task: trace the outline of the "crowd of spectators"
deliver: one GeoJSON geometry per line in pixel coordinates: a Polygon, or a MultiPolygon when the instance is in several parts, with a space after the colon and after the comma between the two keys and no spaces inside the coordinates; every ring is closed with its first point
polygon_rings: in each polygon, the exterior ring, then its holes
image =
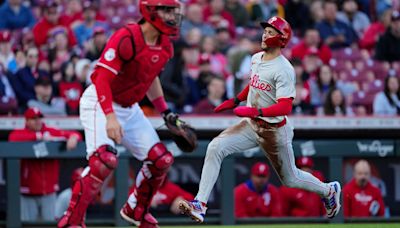
{"type": "MultiPolygon", "coordinates": [[[[180,36],[175,42],[175,56],[169,62],[160,76],[166,99],[173,110],[180,113],[209,113],[226,98],[232,97],[248,83],[251,55],[260,51],[261,29],[258,23],[275,15],[286,18],[292,26],[293,36],[288,46],[283,53],[292,63],[296,70],[297,95],[293,110],[293,115],[313,115],[359,116],[372,114],[381,115],[396,115],[400,113],[400,92],[398,80],[400,76],[400,17],[398,0],[384,1],[345,0],[337,1],[309,0],[305,1],[291,0],[208,0],[185,0],[185,16],[182,22],[180,36]]],[[[77,115],[79,111],[79,99],[84,89],[91,83],[90,74],[108,39],[113,32],[129,22],[137,22],[140,18],[136,0],[8,0],[0,2],[0,115],[20,115],[29,107],[38,107],[44,115],[77,115]]],[[[140,103],[148,115],[155,114],[149,103],[145,100],[140,103]]]]}

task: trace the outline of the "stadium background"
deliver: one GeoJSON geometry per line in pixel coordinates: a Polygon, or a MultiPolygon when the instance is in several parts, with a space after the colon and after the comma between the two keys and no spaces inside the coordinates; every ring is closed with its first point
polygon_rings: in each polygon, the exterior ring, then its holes
{"type": "MultiPolygon", "coordinates": [[[[398,141],[400,121],[396,113],[383,118],[374,114],[374,97],[384,90],[385,78],[389,76],[399,78],[400,66],[399,59],[375,59],[375,43],[370,46],[363,45],[363,32],[350,43],[337,48],[330,47],[330,56],[327,61],[311,48],[306,50],[299,59],[292,57],[292,49],[300,44],[307,28],[316,26],[324,17],[315,12],[322,12],[322,1],[298,1],[266,1],[269,14],[283,16],[293,25],[294,35],[284,54],[305,72],[298,76],[297,90],[301,91],[293,113],[295,132],[296,155],[311,155],[315,157],[316,169],[322,171],[328,178],[336,176],[347,182],[351,176],[350,164],[355,158],[367,157],[373,166],[375,181],[384,193],[384,199],[389,211],[383,221],[398,221],[400,204],[400,166],[398,141]],[[311,98],[327,96],[328,90],[340,87],[346,109],[327,113],[324,99],[314,104],[311,98]],[[334,85],[314,94],[311,89],[318,81],[320,68],[324,62],[332,71],[334,85]],[[342,169],[334,168],[330,160],[338,157],[338,149],[342,169]],[[361,139],[372,150],[362,151],[358,145],[361,139]],[[389,147],[387,155],[379,153],[385,146],[389,147]],[[337,142],[337,150],[332,150],[332,142],[337,142]]],[[[23,117],[17,117],[23,113],[26,103],[18,99],[20,89],[13,80],[28,60],[28,50],[33,47],[39,48],[38,65],[51,79],[55,97],[61,97],[66,104],[65,112],[58,116],[50,115],[44,119],[54,126],[64,129],[82,130],[72,103],[77,99],[75,91],[61,94],[59,85],[66,80],[61,72],[72,62],[75,76],[71,81],[86,87],[90,82],[89,75],[96,58],[89,54],[96,36],[104,34],[106,38],[125,23],[138,20],[140,16],[135,1],[127,0],[93,1],[62,1],[35,0],[29,1],[18,1],[32,13],[33,17],[24,27],[17,23],[7,24],[3,13],[0,20],[1,42],[9,44],[14,56],[12,61],[1,59],[1,74],[9,79],[16,103],[9,102],[0,111],[4,116],[0,118],[0,138],[6,143],[10,130],[23,126],[23,117]],[[43,12],[54,8],[61,18],[60,24],[49,31],[44,43],[39,42],[33,31],[43,16],[43,12]],[[87,10],[95,10],[98,22],[82,40],[78,33],[73,30],[80,26],[87,10]],[[68,40],[65,53],[55,58],[53,52],[63,48],[54,39],[68,40]]],[[[196,107],[203,99],[207,99],[207,84],[211,77],[222,77],[225,83],[221,99],[232,97],[241,87],[246,78],[240,68],[246,57],[258,49],[261,29],[256,25],[261,16],[254,12],[258,1],[242,1],[228,0],[225,8],[235,16],[227,16],[228,12],[224,11],[221,19],[213,22],[204,18],[198,29],[190,29],[187,16],[183,23],[184,28],[180,40],[176,42],[176,57],[170,66],[172,71],[164,73],[161,77],[169,105],[200,130],[199,134],[203,145],[223,129],[239,119],[229,116],[203,118],[202,109],[196,107]],[[249,18],[243,18],[241,9],[246,11],[249,18]]],[[[195,157],[179,156],[170,174],[170,179],[193,193],[197,191],[204,149],[202,145],[195,157]]],[[[16,158],[19,151],[11,149],[13,145],[2,144],[1,150],[0,189],[0,218],[2,226],[10,216],[7,191],[7,174],[13,177],[8,162],[16,158]]],[[[399,1],[375,1],[359,0],[359,10],[367,15],[371,23],[379,23],[379,18],[387,11],[398,9],[399,1]]],[[[232,223],[232,215],[220,211],[222,196],[232,194],[226,189],[222,189],[220,179],[210,203],[210,223],[232,223]]],[[[243,157],[239,156],[228,170],[235,173],[235,185],[245,180],[248,176],[250,166],[254,161],[264,159],[261,155],[248,152],[243,157]]],[[[103,204],[90,207],[89,220],[100,226],[102,219],[111,224],[115,221],[114,200],[103,204]]],[[[60,180],[61,189],[68,187],[71,171],[76,167],[85,165],[82,145],[73,158],[63,159],[60,180]]],[[[225,2],[217,0],[209,1],[185,1],[185,6],[199,4],[202,16],[207,16],[212,1],[216,8],[225,2]]],[[[157,212],[165,223],[189,221],[174,220],[171,215],[162,210],[157,212]]],[[[145,99],[141,104],[148,116],[158,116],[145,99]]],[[[168,133],[162,128],[158,131],[170,146],[168,133]]],[[[158,129],[162,122],[160,118],[152,117],[153,126],[158,129]]],[[[20,153],[35,157],[35,151],[30,147],[20,153]]],[[[130,167],[136,171],[141,166],[131,158],[130,167]]],[[[56,149],[49,156],[65,156],[56,149]]],[[[0,1],[0,12],[4,12],[6,1],[0,1]]],[[[280,185],[274,173],[271,182],[280,185]]],[[[344,1],[336,1],[340,11],[344,1]]],[[[16,214],[10,224],[18,224],[16,214]]],[[[286,218],[278,222],[297,222],[286,218]]],[[[275,222],[267,219],[258,222],[275,222]]],[[[17,197],[18,190],[13,193],[17,197]]],[[[323,219],[315,221],[327,222],[323,219]]],[[[51,143],[46,143],[51,148],[51,143]]]]}

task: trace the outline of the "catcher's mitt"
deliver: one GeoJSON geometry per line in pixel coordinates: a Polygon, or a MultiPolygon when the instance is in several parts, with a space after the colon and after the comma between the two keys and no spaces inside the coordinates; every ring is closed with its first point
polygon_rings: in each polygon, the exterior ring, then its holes
{"type": "Polygon", "coordinates": [[[183,121],[179,119],[177,114],[172,113],[170,113],[164,117],[165,123],[167,127],[172,134],[172,137],[177,146],[184,152],[193,152],[194,150],[197,146],[197,137],[194,129],[189,125],[183,121]]]}

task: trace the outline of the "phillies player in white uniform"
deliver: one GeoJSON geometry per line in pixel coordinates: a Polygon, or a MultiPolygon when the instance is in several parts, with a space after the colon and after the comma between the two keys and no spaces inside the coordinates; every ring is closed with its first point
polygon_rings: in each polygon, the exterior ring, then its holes
{"type": "Polygon", "coordinates": [[[292,146],[293,128],[287,120],[287,115],[291,112],[293,100],[295,96],[295,74],[294,69],[290,63],[281,53],[281,48],[285,47],[291,36],[291,29],[289,24],[283,19],[279,17],[273,17],[260,25],[264,28],[261,45],[263,51],[252,56],[251,67],[251,78],[249,84],[237,97],[226,101],[216,108],[216,112],[234,108],[234,112],[237,116],[244,117],[238,124],[227,129],[211,141],[208,147],[203,167],[198,194],[194,201],[181,201],[179,206],[182,212],[198,222],[203,222],[207,207],[206,206],[210,194],[219,174],[221,163],[226,156],[259,146],[264,152],[270,161],[283,184],[289,187],[299,188],[318,193],[322,197],[326,207],[328,217],[332,218],[337,215],[340,209],[340,197],[341,187],[338,182],[324,183],[308,173],[296,168],[292,146]],[[240,102],[247,99],[247,105],[235,108],[240,102]]]}

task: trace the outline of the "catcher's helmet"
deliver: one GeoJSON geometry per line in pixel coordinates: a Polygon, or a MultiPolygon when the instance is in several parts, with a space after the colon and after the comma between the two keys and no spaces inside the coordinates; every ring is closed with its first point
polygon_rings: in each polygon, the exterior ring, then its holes
{"type": "Polygon", "coordinates": [[[155,27],[162,33],[171,36],[178,36],[182,15],[182,6],[179,0],[140,0],[139,9],[144,19],[150,23],[155,27]],[[165,20],[158,14],[157,9],[167,9],[172,10],[175,18],[172,20],[165,20]]]}
{"type": "Polygon", "coordinates": [[[267,27],[271,27],[275,29],[279,34],[275,36],[267,38],[264,42],[268,47],[278,47],[285,48],[290,39],[292,31],[289,23],[284,19],[280,17],[274,16],[267,21],[265,22],[260,22],[260,24],[264,29],[267,27]]]}

